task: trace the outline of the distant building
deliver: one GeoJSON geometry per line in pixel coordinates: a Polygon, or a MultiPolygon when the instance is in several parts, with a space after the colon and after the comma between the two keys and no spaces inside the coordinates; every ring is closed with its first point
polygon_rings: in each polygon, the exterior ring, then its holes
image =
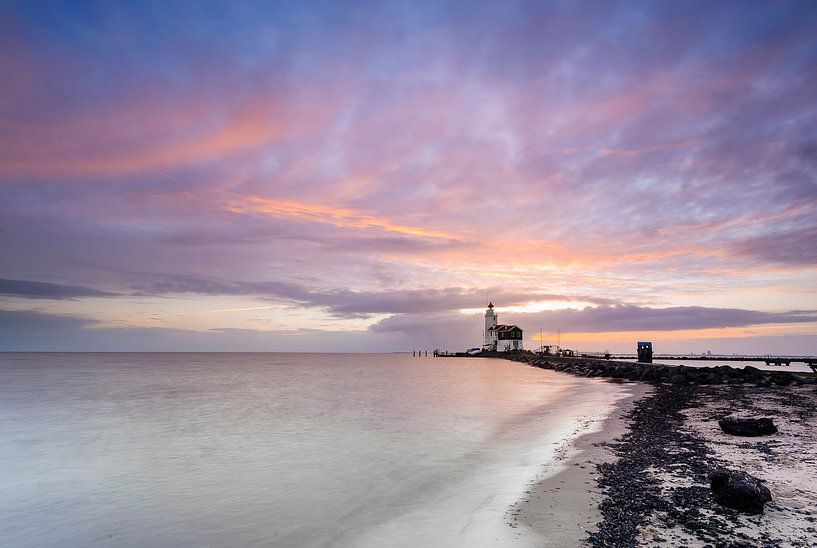
{"type": "Polygon", "coordinates": [[[637,348],[638,362],[645,363],[652,363],[653,350],[652,349],[652,342],[637,342],[637,348]]]}
{"type": "Polygon", "coordinates": [[[508,325],[498,324],[498,317],[494,310],[494,305],[490,302],[485,314],[485,325],[483,350],[502,351],[523,350],[523,333],[522,329],[515,325],[508,325]]]}

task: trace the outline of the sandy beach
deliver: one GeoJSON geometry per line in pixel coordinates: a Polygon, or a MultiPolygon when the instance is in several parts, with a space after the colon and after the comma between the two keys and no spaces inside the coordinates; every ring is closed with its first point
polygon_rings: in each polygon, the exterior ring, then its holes
{"type": "Polygon", "coordinates": [[[595,529],[602,516],[598,507],[603,497],[603,492],[598,483],[598,465],[611,462],[616,458],[609,446],[609,441],[627,432],[626,416],[635,402],[651,392],[651,387],[642,383],[626,383],[631,395],[617,403],[616,407],[606,419],[589,419],[580,426],[590,432],[576,437],[572,437],[558,450],[556,459],[544,468],[540,479],[536,480],[525,494],[507,513],[508,524],[512,527],[530,529],[541,541],[540,546],[566,547],[583,546],[590,532],[595,529]]]}
{"type": "MultiPolygon", "coordinates": [[[[817,431],[814,427],[817,393],[814,384],[764,385],[768,379],[725,370],[714,385],[706,373],[692,381],[680,379],[671,369],[668,373],[676,382],[633,382],[631,397],[621,401],[616,409],[595,432],[580,437],[561,451],[560,471],[536,482],[515,507],[509,511],[509,526],[531,528],[542,539],[539,546],[794,546],[813,546],[817,533],[817,483],[817,431]],[[747,515],[715,503],[709,484],[709,474],[718,468],[746,472],[763,481],[774,497],[761,515],[747,515]],[[717,421],[726,417],[771,417],[780,432],[768,436],[741,437],[724,434],[717,421]]],[[[545,365],[585,376],[598,376],[588,372],[587,361],[574,360],[568,364],[562,361],[545,365]]],[[[777,376],[781,383],[789,383],[783,375],[777,376]]],[[[608,365],[599,367],[622,372],[608,365]]]]}

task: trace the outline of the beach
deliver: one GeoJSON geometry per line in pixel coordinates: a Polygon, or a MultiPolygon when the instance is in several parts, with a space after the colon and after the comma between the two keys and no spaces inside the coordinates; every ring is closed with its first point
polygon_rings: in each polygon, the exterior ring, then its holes
{"type": "MultiPolygon", "coordinates": [[[[814,427],[817,391],[807,376],[802,385],[777,372],[775,377],[782,384],[768,383],[767,375],[723,370],[714,378],[710,372],[694,373],[696,380],[681,380],[677,371],[669,368],[665,380],[640,382],[632,397],[619,402],[618,410],[606,421],[602,431],[578,439],[568,451],[570,460],[564,471],[537,484],[520,506],[519,515],[546,539],[542,546],[798,546],[813,546],[817,516],[817,489],[812,479],[817,476],[817,434],[814,427]],[[715,503],[709,484],[709,474],[720,468],[746,472],[764,482],[774,498],[760,515],[748,515],[715,503]],[[771,417],[780,432],[760,437],[736,437],[722,432],[717,420],[730,417],[771,417]]],[[[599,364],[580,359],[533,361],[534,365],[586,376],[609,373],[621,376],[641,375],[633,363],[623,371],[618,364],[599,364]]]]}
{"type": "Polygon", "coordinates": [[[616,458],[609,446],[609,441],[625,434],[628,430],[626,415],[637,401],[651,392],[649,385],[627,382],[629,396],[619,401],[606,417],[586,421],[581,425],[586,433],[567,439],[559,449],[555,460],[544,467],[541,479],[536,480],[508,513],[508,523],[512,528],[525,527],[531,529],[541,540],[538,546],[583,546],[589,533],[595,530],[602,516],[599,506],[604,494],[599,485],[599,465],[612,462],[616,458]]]}

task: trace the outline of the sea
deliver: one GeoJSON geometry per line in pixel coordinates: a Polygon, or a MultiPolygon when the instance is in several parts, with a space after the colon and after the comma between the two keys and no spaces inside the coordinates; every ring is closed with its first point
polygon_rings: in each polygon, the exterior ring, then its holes
{"type": "Polygon", "coordinates": [[[26,547],[265,546],[522,546],[519,530],[508,526],[506,513],[536,478],[559,470],[555,452],[592,425],[598,429],[618,401],[630,395],[628,386],[598,379],[585,379],[498,359],[413,357],[403,354],[233,353],[1,353],[0,358],[0,546],[26,547]]]}

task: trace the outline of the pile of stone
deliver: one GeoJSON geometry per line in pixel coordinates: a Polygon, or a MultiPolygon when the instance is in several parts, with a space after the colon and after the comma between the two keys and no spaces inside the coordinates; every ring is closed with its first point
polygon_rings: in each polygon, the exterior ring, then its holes
{"type": "Polygon", "coordinates": [[[630,380],[668,382],[676,384],[732,384],[749,383],[761,386],[779,385],[780,386],[814,384],[817,380],[813,377],[799,375],[784,371],[764,371],[751,366],[736,368],[729,366],[701,367],[677,366],[661,364],[613,361],[585,358],[544,357],[526,355],[509,358],[524,362],[536,367],[570,373],[585,377],[599,377],[618,378],[630,380]]]}
{"type": "Polygon", "coordinates": [[[767,436],[778,432],[777,428],[774,424],[772,418],[766,417],[760,418],[726,418],[718,421],[720,428],[726,433],[731,435],[748,437],[767,436]]]}
{"type": "MultiPolygon", "coordinates": [[[[710,484],[715,501],[724,506],[743,512],[754,514],[759,514],[763,512],[765,503],[770,502],[772,498],[770,490],[765,486],[761,480],[745,472],[723,469],[718,469],[710,475],[710,484]]],[[[725,418],[718,421],[721,430],[727,434],[736,436],[749,437],[767,436],[779,432],[772,419],[765,416],[760,418],[725,418]]]]}
{"type": "Polygon", "coordinates": [[[715,501],[724,506],[743,512],[751,514],[759,514],[763,513],[765,503],[772,501],[771,493],[761,480],[745,472],[722,469],[718,469],[710,475],[710,483],[715,501]]]}

